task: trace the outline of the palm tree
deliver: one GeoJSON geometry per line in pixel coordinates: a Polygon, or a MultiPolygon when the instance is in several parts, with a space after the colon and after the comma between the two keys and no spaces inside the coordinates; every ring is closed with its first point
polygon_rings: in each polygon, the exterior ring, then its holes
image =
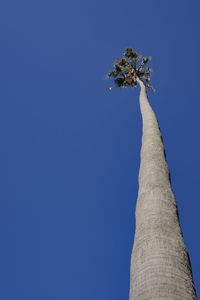
{"type": "Polygon", "coordinates": [[[176,202],[171,187],[169,170],[166,162],[164,149],[161,134],[156,116],[149,103],[146,92],[146,87],[155,90],[149,83],[152,69],[148,68],[144,69],[151,57],[142,57],[131,48],[126,48],[122,58],[117,60],[114,64],[114,70],[107,74],[107,78],[114,77],[115,87],[136,87],[138,83],[140,87],[140,107],[143,123],[143,130],[140,167],[139,176],[139,189],[136,207],[136,228],[133,249],[131,258],[130,279],[130,300],[170,300],[190,300],[197,299],[193,280],[189,256],[185,245],[180,227],[176,202]],[[137,67],[138,62],[141,58],[141,64],[137,67]]]}

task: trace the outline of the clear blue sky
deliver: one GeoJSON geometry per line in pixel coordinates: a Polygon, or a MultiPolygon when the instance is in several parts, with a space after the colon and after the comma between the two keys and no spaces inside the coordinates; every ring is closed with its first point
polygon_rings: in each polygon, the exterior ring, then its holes
{"type": "Polygon", "coordinates": [[[85,0],[56,0],[16,1],[2,0],[0,6],[0,152],[0,187],[1,280],[0,299],[5,300],[115,300],[128,299],[129,289],[129,266],[134,234],[134,215],[138,186],[138,175],[141,140],[141,120],[138,101],[139,89],[114,89],[110,92],[107,88],[111,83],[103,77],[112,67],[113,60],[120,56],[126,46],[131,46],[139,53],[152,56],[151,66],[154,70],[152,83],[156,89],[156,93],[149,92],[149,99],[157,115],[162,132],[175,195],[178,204],[181,224],[186,244],[189,250],[197,292],[200,296],[199,272],[200,268],[200,243],[199,239],[200,217],[199,173],[200,167],[200,121],[199,114],[200,108],[199,85],[200,21],[199,16],[200,2],[196,0],[136,1],[103,0],[99,1],[85,0]]]}

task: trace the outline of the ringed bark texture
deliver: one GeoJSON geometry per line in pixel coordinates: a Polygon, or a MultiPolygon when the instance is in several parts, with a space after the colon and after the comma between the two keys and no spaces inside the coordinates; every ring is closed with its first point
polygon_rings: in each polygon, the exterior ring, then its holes
{"type": "Polygon", "coordinates": [[[139,177],[139,189],[136,210],[136,227],[134,243],[131,259],[130,288],[130,295],[129,300],[197,300],[188,253],[185,245],[180,227],[176,202],[171,187],[169,170],[166,162],[164,149],[157,119],[148,101],[144,84],[138,79],[141,88],[140,95],[140,106],[143,122],[143,131],[139,177]]]}

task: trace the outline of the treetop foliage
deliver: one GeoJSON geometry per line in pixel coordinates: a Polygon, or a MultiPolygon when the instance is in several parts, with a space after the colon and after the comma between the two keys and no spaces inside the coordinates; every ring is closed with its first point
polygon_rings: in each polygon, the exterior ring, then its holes
{"type": "Polygon", "coordinates": [[[144,69],[151,58],[150,56],[144,57],[142,58],[140,54],[136,53],[132,48],[129,47],[128,46],[123,54],[123,57],[116,60],[113,65],[114,66],[114,70],[113,70],[106,75],[107,78],[114,77],[114,82],[116,87],[131,87],[136,88],[137,84],[137,78],[138,78],[143,81],[146,87],[150,88],[153,91],[155,91],[153,87],[149,84],[152,70],[149,66],[145,69],[144,69]]]}

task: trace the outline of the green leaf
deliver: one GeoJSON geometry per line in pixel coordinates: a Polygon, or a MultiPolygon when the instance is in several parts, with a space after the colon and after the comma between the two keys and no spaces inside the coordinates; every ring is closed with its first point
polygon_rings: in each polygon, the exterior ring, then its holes
{"type": "Polygon", "coordinates": [[[155,92],[155,89],[153,88],[154,87],[147,83],[144,83],[146,87],[148,87],[151,91],[155,92]]]}
{"type": "Polygon", "coordinates": [[[105,76],[108,78],[113,77],[117,77],[119,73],[116,69],[112,71],[105,76]]]}
{"type": "Polygon", "coordinates": [[[144,73],[148,73],[146,72],[150,73],[154,71],[153,70],[151,67],[147,67],[144,72],[144,73]]]}
{"type": "Polygon", "coordinates": [[[140,57],[140,54],[137,54],[132,48],[128,47],[125,49],[125,53],[122,55],[127,58],[132,62],[136,62],[140,57]]]}
{"type": "Polygon", "coordinates": [[[121,77],[118,78],[114,80],[114,81],[117,87],[120,87],[124,85],[124,82],[125,78],[121,77]]]}
{"type": "Polygon", "coordinates": [[[148,57],[144,57],[142,60],[141,64],[138,69],[139,73],[141,71],[148,62],[148,61],[152,59],[151,58],[149,55],[148,57]]]}
{"type": "Polygon", "coordinates": [[[118,65],[122,67],[127,66],[128,63],[126,59],[123,58],[118,60],[118,65]]]}

